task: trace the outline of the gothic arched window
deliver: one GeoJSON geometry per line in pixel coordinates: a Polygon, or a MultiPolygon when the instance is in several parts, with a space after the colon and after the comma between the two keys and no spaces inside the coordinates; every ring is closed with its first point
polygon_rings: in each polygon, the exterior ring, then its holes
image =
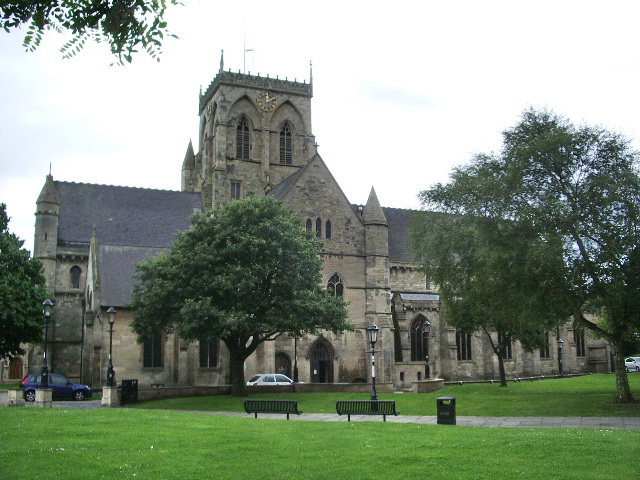
{"type": "Polygon", "coordinates": [[[327,238],[331,238],[332,232],[332,226],[331,221],[327,220],[325,226],[325,237],[327,238]]]}
{"type": "Polygon", "coordinates": [[[236,158],[243,159],[249,159],[250,157],[249,153],[250,149],[250,129],[248,119],[243,117],[238,124],[236,131],[236,158]]]}
{"type": "Polygon", "coordinates": [[[320,218],[317,218],[316,223],[316,237],[321,238],[322,234],[322,222],[320,218]]]}
{"type": "Polygon", "coordinates": [[[285,123],[280,132],[280,164],[292,165],[292,152],[293,148],[292,141],[292,129],[289,123],[285,123]]]}
{"type": "Polygon", "coordinates": [[[306,229],[307,231],[311,231],[312,229],[312,221],[311,219],[307,219],[306,222],[306,229]]]}
{"type": "Polygon", "coordinates": [[[410,334],[411,356],[411,361],[422,361],[426,360],[426,355],[429,354],[427,341],[424,330],[425,317],[420,315],[415,318],[411,325],[410,334]]]}
{"type": "Polygon", "coordinates": [[[76,266],[75,266],[70,269],[70,278],[71,288],[76,288],[74,289],[80,288],[80,281],[81,271],[80,267],[76,266]]]}
{"type": "Polygon", "coordinates": [[[327,288],[333,295],[338,296],[343,296],[344,290],[344,285],[341,277],[337,274],[332,275],[328,282],[327,288]]]}

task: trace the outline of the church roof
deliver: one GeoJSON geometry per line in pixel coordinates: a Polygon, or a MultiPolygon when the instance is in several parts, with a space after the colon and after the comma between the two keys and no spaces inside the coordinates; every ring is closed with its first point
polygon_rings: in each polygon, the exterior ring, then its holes
{"type": "Polygon", "coordinates": [[[143,247],[99,244],[98,253],[100,296],[100,304],[105,306],[122,307],[130,303],[132,299],[133,278],[136,272],[136,265],[148,259],[156,256],[164,250],[164,248],[154,247],[143,247]]]}
{"type": "Polygon", "coordinates": [[[383,207],[382,210],[387,221],[388,227],[389,258],[391,262],[413,262],[413,255],[409,248],[409,227],[411,220],[419,211],[393,208],[387,208],[383,207]]]}
{"type": "Polygon", "coordinates": [[[58,240],[64,244],[89,244],[94,225],[100,244],[158,247],[166,247],[172,244],[174,233],[187,229],[190,225],[189,216],[203,208],[201,194],[194,193],[78,183],[54,181],[60,203],[58,240]]]}

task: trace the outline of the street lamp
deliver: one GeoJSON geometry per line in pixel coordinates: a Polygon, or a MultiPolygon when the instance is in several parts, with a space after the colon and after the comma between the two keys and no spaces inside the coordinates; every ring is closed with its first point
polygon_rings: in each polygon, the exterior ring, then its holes
{"type": "Polygon", "coordinates": [[[114,307],[110,307],[107,311],[108,317],[108,322],[110,326],[109,332],[110,336],[109,349],[109,358],[107,372],[107,387],[113,387],[114,385],[115,374],[112,362],[112,342],[113,326],[115,322],[116,309],[114,307]]]}
{"type": "Polygon", "coordinates": [[[378,399],[376,389],[375,361],[375,345],[377,341],[378,337],[379,327],[373,323],[367,328],[367,332],[371,349],[370,353],[371,353],[372,382],[371,401],[377,401],[378,399]]]}
{"type": "Polygon", "coordinates": [[[48,330],[50,326],[51,316],[51,310],[53,303],[50,299],[46,299],[43,303],[43,314],[45,331],[44,342],[44,346],[43,363],[41,372],[42,376],[42,385],[43,383],[47,388],[49,384],[49,376],[47,356],[48,342],[48,330]]]}
{"type": "Polygon", "coordinates": [[[429,334],[431,325],[429,321],[425,319],[425,321],[423,324],[423,346],[425,357],[425,380],[430,378],[430,372],[429,355],[428,357],[429,349],[429,334]]]}
{"type": "Polygon", "coordinates": [[[563,376],[562,352],[563,348],[563,343],[564,343],[562,339],[558,339],[557,343],[558,345],[558,366],[559,376],[563,376]]]}
{"type": "Polygon", "coordinates": [[[298,335],[294,336],[294,362],[293,375],[293,379],[294,383],[298,383],[299,381],[298,363],[297,354],[297,349],[298,335]]]}

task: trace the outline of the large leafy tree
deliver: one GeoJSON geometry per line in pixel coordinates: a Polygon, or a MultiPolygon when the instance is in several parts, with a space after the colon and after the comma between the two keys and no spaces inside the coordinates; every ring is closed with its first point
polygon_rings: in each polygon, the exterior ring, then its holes
{"type": "Polygon", "coordinates": [[[39,0],[33,1],[10,0],[0,2],[0,27],[6,31],[23,26],[28,26],[23,45],[32,52],[38,47],[46,30],[66,31],[72,34],[72,39],[61,47],[64,59],[78,54],[88,40],[107,43],[120,64],[131,61],[134,53],[141,49],[154,58],[159,59],[164,37],[169,34],[164,17],[168,6],[181,3],[177,0],[39,0]]]}
{"type": "Polygon", "coordinates": [[[13,356],[17,354],[25,354],[20,344],[36,342],[41,339],[43,330],[42,303],[46,297],[45,282],[40,261],[30,257],[30,252],[22,248],[24,241],[19,239],[15,234],[10,233],[8,227],[9,219],[6,212],[6,204],[0,204],[0,358],[13,356]]]}
{"type": "MultiPolygon", "coordinates": [[[[519,341],[526,350],[545,347],[549,332],[570,314],[564,305],[550,300],[558,294],[557,273],[549,270],[558,264],[545,259],[558,260],[560,253],[559,246],[538,241],[533,232],[524,225],[491,216],[469,215],[461,211],[454,214],[439,214],[424,212],[414,218],[411,234],[413,247],[428,278],[437,285],[444,305],[443,315],[447,322],[465,333],[480,331],[486,336],[498,361],[500,385],[507,386],[504,360],[507,356],[513,341],[519,341]]],[[[453,197],[460,201],[468,192],[465,185],[463,172],[457,172],[451,185],[422,193],[423,201],[436,206],[453,197]]]]}
{"type": "Polygon", "coordinates": [[[460,168],[454,175],[453,184],[459,176],[467,187],[467,195],[448,195],[448,186],[436,186],[431,193],[425,192],[423,199],[444,211],[462,213],[473,216],[484,216],[522,224],[535,233],[537,241],[562,246],[561,262],[547,271],[558,272],[553,283],[561,285],[552,301],[562,302],[569,308],[576,327],[585,327],[609,341],[612,348],[616,370],[616,401],[622,403],[633,402],[624,365],[624,347],[640,327],[640,262],[638,248],[640,244],[640,181],[637,170],[639,155],[624,137],[599,127],[574,125],[566,119],[552,112],[530,109],[523,112],[520,122],[503,133],[503,146],[501,154],[478,156],[470,166],[460,168]]]}
{"type": "Polygon", "coordinates": [[[179,235],[170,250],[139,266],[139,281],[134,290],[132,306],[135,312],[134,331],[142,338],[158,332],[177,331],[180,337],[192,341],[205,337],[218,337],[225,343],[230,355],[232,394],[245,395],[244,362],[260,344],[283,333],[299,335],[325,329],[336,332],[352,328],[347,319],[347,311],[343,298],[330,295],[321,284],[322,260],[318,257],[320,245],[281,203],[271,197],[251,197],[226,203],[212,214],[201,214],[194,217],[192,227],[179,235]]]}

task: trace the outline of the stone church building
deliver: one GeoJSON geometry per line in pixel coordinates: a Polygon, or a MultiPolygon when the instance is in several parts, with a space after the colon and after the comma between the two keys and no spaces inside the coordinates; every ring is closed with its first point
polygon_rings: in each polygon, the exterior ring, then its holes
{"type": "MultiPolygon", "coordinates": [[[[189,143],[181,169],[181,192],[66,182],[48,176],[37,200],[34,253],[44,264],[47,287],[55,300],[54,320],[49,331],[49,369],[97,387],[105,383],[110,341],[106,310],[113,306],[117,311],[113,334],[113,357],[117,380],[138,378],[140,385],[223,385],[229,383],[228,355],[224,344],[213,337],[190,343],[170,334],[139,340],[129,327],[134,313],[129,309],[135,265],[171,246],[175,232],[188,228],[191,214],[252,194],[273,196],[295,212],[303,228],[314,231],[322,241],[323,279],[328,289],[345,298],[355,331],[338,334],[326,333],[297,339],[284,335],[263,344],[244,366],[247,378],[257,373],[281,372],[291,376],[297,364],[301,382],[367,382],[372,378],[365,327],[374,322],[380,329],[377,358],[377,380],[400,390],[412,389],[412,383],[425,379],[425,359],[428,354],[431,377],[455,380],[498,379],[498,362],[484,333],[465,335],[441,320],[439,295],[414,265],[408,246],[408,226],[415,211],[382,207],[374,188],[362,206],[350,203],[320,155],[312,129],[313,82],[306,83],[225,71],[221,62],[219,73],[199,98],[199,152],[189,143]],[[425,319],[431,324],[428,336],[423,333],[425,319]]],[[[594,340],[568,325],[558,331],[564,342],[562,358],[565,373],[609,370],[609,347],[603,340],[594,340]]],[[[508,377],[558,374],[557,332],[550,332],[548,349],[528,353],[515,341],[506,361],[508,377]]],[[[42,360],[42,345],[30,351],[28,370],[38,372],[42,360]]],[[[381,185],[378,191],[383,194],[390,186],[381,185]]]]}

